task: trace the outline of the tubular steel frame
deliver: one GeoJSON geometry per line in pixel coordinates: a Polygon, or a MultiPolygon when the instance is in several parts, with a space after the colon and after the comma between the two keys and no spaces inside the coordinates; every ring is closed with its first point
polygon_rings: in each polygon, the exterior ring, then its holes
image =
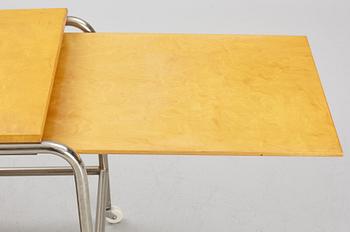
{"type": "MultiPolygon", "coordinates": [[[[3,155],[11,156],[16,155],[38,155],[47,154],[57,156],[65,160],[70,165],[65,167],[34,167],[0,168],[0,176],[54,176],[73,175],[75,180],[78,208],[80,228],[80,232],[94,232],[93,226],[90,202],[89,191],[88,175],[99,175],[95,230],[97,232],[104,232],[105,228],[105,216],[114,220],[116,216],[111,213],[111,202],[109,176],[108,159],[107,155],[98,154],[99,162],[99,166],[95,166],[85,167],[83,162],[79,155],[70,148],[64,145],[53,142],[44,141],[40,143],[15,144],[0,144],[0,156],[3,155]]],[[[68,15],[66,22],[66,26],[73,26],[87,33],[95,33],[94,29],[89,23],[82,19],[68,15]]]]}

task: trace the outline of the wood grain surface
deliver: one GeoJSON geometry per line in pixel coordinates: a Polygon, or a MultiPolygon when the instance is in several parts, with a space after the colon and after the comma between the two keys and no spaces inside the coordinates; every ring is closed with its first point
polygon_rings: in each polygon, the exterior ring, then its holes
{"type": "Polygon", "coordinates": [[[1,10],[0,13],[0,85],[0,143],[25,142],[37,142],[41,141],[55,72],[62,38],[66,15],[66,9],[39,9],[35,10],[1,10]]]}
{"type": "Polygon", "coordinates": [[[340,156],[342,152],[306,37],[290,36],[199,35],[169,34],[129,34],[107,33],[89,34],[73,33],[65,35],[46,126],[44,138],[66,144],[81,153],[103,153],[122,154],[127,153],[150,154],[246,155],[340,156]]]}

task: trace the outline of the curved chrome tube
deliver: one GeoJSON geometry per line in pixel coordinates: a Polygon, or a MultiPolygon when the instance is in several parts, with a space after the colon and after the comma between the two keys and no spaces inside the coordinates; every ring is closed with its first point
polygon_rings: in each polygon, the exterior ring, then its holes
{"type": "Polygon", "coordinates": [[[92,26],[86,21],[80,18],[73,16],[67,16],[66,22],[66,26],[71,26],[79,29],[86,33],[94,33],[96,32],[92,26]]]}
{"type": "Polygon", "coordinates": [[[68,147],[63,145],[51,142],[45,142],[47,141],[41,143],[50,154],[56,155],[64,159],[69,163],[73,170],[76,186],[77,199],[79,211],[80,228],[82,232],[92,232],[93,225],[92,220],[90,201],[89,192],[89,186],[86,169],[82,161],[78,155],[74,151],[68,147]]]}
{"type": "Polygon", "coordinates": [[[93,232],[93,228],[91,212],[88,183],[87,174],[85,167],[82,161],[78,155],[74,151],[68,147],[64,145],[46,141],[38,144],[0,144],[0,155],[22,155],[45,154],[51,154],[62,158],[69,163],[73,170],[75,179],[76,187],[77,199],[79,211],[79,216],[80,226],[81,232],[93,232]]]}

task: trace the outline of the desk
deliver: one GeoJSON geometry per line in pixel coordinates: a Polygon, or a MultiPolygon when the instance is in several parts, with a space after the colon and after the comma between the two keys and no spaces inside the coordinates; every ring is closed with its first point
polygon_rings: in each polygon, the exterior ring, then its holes
{"type": "Polygon", "coordinates": [[[0,168],[0,176],[29,176],[74,175],[81,232],[93,232],[93,226],[89,195],[88,175],[99,175],[95,227],[96,232],[104,232],[105,221],[118,224],[122,218],[122,212],[111,205],[108,161],[107,154],[131,154],[242,155],[326,156],[341,156],[342,152],[307,40],[300,36],[191,35],[177,34],[130,34],[110,33],[88,34],[72,33],[63,35],[63,24],[74,26],[91,33],[95,30],[84,20],[66,15],[66,9],[41,9],[37,10],[16,10],[0,11],[1,36],[0,51],[3,58],[0,63],[0,155],[52,155],[64,159],[70,166],[50,167],[20,167],[0,168]],[[99,153],[99,165],[86,167],[78,153],[99,153]]]}

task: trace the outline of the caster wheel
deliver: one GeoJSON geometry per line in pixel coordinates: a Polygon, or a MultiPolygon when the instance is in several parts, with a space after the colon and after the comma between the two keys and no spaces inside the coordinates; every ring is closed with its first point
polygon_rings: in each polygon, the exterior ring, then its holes
{"type": "Polygon", "coordinates": [[[121,222],[123,218],[123,214],[122,210],[118,207],[112,206],[112,208],[107,210],[106,213],[106,220],[108,223],[115,224],[121,222]]]}

